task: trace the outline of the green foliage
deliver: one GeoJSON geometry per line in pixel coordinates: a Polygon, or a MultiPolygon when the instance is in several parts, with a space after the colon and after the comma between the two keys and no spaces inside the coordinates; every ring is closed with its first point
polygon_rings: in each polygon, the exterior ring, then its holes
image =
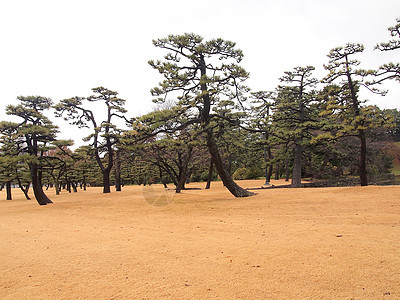
{"type": "MultiPolygon", "coordinates": [[[[375,87],[387,79],[400,80],[400,63],[386,63],[377,70],[366,70],[358,68],[360,62],[352,58],[364,51],[364,45],[354,43],[332,49],[328,54],[329,62],[324,66],[328,73],[322,81],[325,85],[320,92],[315,87],[318,80],[312,77],[314,66],[298,67],[284,73],[276,90],[253,92],[250,110],[245,109],[249,88],[243,84],[250,75],[240,64],[244,55],[233,42],[220,39],[205,40],[196,34],[187,33],[182,35],[172,35],[153,41],[154,46],[167,52],[163,59],[149,61],[149,65],[163,76],[162,82],[151,90],[158,108],[143,116],[128,121],[125,117],[125,100],[118,98],[118,93],[102,87],[94,88],[92,96],[64,99],[54,106],[56,114],[79,128],[85,127],[92,128],[91,134],[84,139],[91,144],[70,152],[71,141],[56,141],[57,129],[44,114],[52,105],[52,99],[40,96],[18,97],[18,104],[6,106],[7,114],[19,117],[19,123],[0,121],[0,181],[18,181],[27,185],[30,180],[30,168],[37,167],[47,182],[86,182],[93,185],[102,185],[101,173],[112,170],[116,149],[121,150],[124,163],[121,170],[125,178],[140,183],[161,181],[177,183],[183,176],[206,181],[210,157],[205,150],[214,141],[224,169],[236,179],[249,179],[265,176],[265,167],[271,174],[273,165],[281,174],[287,165],[294,173],[315,178],[327,178],[360,173],[360,140],[368,139],[365,143],[369,175],[385,174],[392,166],[392,159],[385,149],[391,140],[400,141],[400,115],[398,110],[382,110],[359,99],[359,90],[365,87],[375,93],[386,94],[375,87]],[[127,121],[132,127],[128,133],[115,126],[115,118],[127,121]],[[103,105],[106,118],[98,120],[91,107],[103,105]]],[[[382,51],[399,50],[399,18],[396,24],[388,29],[392,39],[375,47],[382,51]]]]}
{"type": "Polygon", "coordinates": [[[262,171],[263,170],[254,166],[250,168],[238,168],[233,174],[233,179],[238,180],[257,179],[263,176],[262,171]]]}
{"type": "MultiPolygon", "coordinates": [[[[242,67],[237,64],[243,59],[243,54],[241,50],[235,48],[235,43],[220,39],[216,39],[205,41],[198,35],[187,33],[183,35],[170,35],[166,38],[156,40],[152,41],[155,46],[169,51],[164,57],[164,61],[148,61],[151,66],[164,76],[164,80],[156,87],[151,90],[153,96],[164,96],[161,98],[157,98],[155,102],[164,103],[169,94],[176,95],[178,100],[176,106],[187,113],[196,114],[196,111],[189,111],[193,108],[202,111],[202,119],[210,117],[210,106],[218,102],[222,96],[230,100],[235,99],[239,101],[239,105],[245,99],[243,94],[248,89],[241,83],[247,79],[249,75],[242,67]]],[[[191,117],[199,123],[198,115],[191,117]]]]}
{"type": "Polygon", "coordinates": [[[386,51],[400,49],[400,18],[398,18],[395,25],[388,28],[388,30],[393,38],[394,39],[387,41],[389,42],[383,42],[377,45],[376,46],[375,48],[380,50],[382,51],[386,51]]]}
{"type": "Polygon", "coordinates": [[[242,180],[247,179],[249,174],[249,170],[245,168],[239,168],[234,172],[233,177],[233,179],[238,180],[242,180]]]}
{"type": "MultiPolygon", "coordinates": [[[[395,80],[400,82],[400,63],[395,63],[392,62],[381,65],[376,73],[377,79],[371,82],[371,84],[379,84],[387,80],[395,80]]],[[[397,23],[393,26],[389,27],[388,30],[393,38],[387,42],[379,43],[381,44],[376,45],[375,49],[378,49],[382,51],[389,51],[396,50],[400,49],[400,18],[397,18],[397,23]]]]}
{"type": "Polygon", "coordinates": [[[136,157],[133,162],[132,168],[131,170],[133,182],[139,185],[144,184],[144,185],[148,184],[152,184],[157,182],[159,177],[158,176],[157,170],[153,167],[151,163],[143,160],[139,157],[136,157]]]}
{"type": "MultiPolygon", "coordinates": [[[[208,173],[209,175],[208,168],[204,165],[202,166],[204,167],[201,171],[194,172],[191,177],[191,180],[195,182],[206,182],[208,179],[208,173]]],[[[217,175],[214,171],[212,174],[212,181],[218,180],[217,179],[217,175]]]]}
{"type": "Polygon", "coordinates": [[[258,178],[263,176],[266,174],[263,174],[263,170],[260,165],[256,166],[253,166],[248,169],[248,173],[246,179],[258,179],[258,178]]]}
{"type": "Polygon", "coordinates": [[[102,172],[104,185],[103,189],[104,193],[110,192],[110,173],[113,166],[114,153],[114,148],[119,142],[122,131],[113,124],[115,118],[123,119],[128,121],[125,117],[126,109],[124,108],[125,100],[121,99],[117,97],[118,93],[107,89],[103,87],[92,88],[94,94],[86,98],[80,97],[75,97],[62,100],[54,107],[56,111],[55,115],[58,117],[66,116],[65,119],[71,122],[70,123],[79,127],[91,127],[93,131],[88,137],[84,138],[84,141],[90,141],[96,161],[102,172]],[[99,123],[98,119],[91,108],[94,104],[98,106],[97,104],[102,105],[105,110],[105,119],[99,123]]]}
{"type": "MultiPolygon", "coordinates": [[[[49,151],[54,147],[52,144],[56,139],[57,129],[43,113],[51,107],[52,103],[50,98],[39,96],[31,96],[25,97],[18,97],[19,104],[6,106],[6,114],[16,116],[20,119],[19,123],[1,122],[0,127],[3,155],[8,158],[8,164],[7,171],[12,178],[17,180],[19,185],[32,181],[34,191],[36,199],[40,205],[44,205],[52,201],[43,193],[42,189],[41,174],[50,158],[49,151]],[[27,165],[29,168],[31,180],[27,180],[27,165]]],[[[23,191],[26,193],[27,189],[23,191]]]]}

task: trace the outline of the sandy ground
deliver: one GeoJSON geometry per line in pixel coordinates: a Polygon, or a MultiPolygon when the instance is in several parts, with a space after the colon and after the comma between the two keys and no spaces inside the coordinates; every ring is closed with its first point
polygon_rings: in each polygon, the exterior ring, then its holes
{"type": "MultiPolygon", "coordinates": [[[[4,190],[0,194],[0,299],[304,299],[400,299],[400,186],[303,189],[286,189],[258,190],[258,195],[250,198],[235,199],[218,183],[213,183],[211,190],[197,190],[205,185],[193,183],[188,190],[179,195],[164,191],[161,186],[143,187],[125,187],[122,192],[103,195],[100,188],[91,188],[87,191],[56,196],[53,191],[48,191],[55,204],[40,207],[35,200],[28,201],[15,189],[13,201],[6,201],[4,190]]],[[[260,187],[263,181],[240,181],[240,185],[247,187],[260,187]]]]}

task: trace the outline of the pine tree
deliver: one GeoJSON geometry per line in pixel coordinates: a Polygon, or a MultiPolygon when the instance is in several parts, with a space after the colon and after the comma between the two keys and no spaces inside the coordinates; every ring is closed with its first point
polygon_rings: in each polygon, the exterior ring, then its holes
{"type": "Polygon", "coordinates": [[[367,152],[366,129],[366,119],[362,112],[362,101],[359,100],[358,95],[359,88],[363,86],[376,93],[383,93],[371,85],[374,85],[366,80],[369,76],[373,76],[377,73],[373,70],[355,69],[361,63],[352,57],[364,51],[364,46],[360,44],[348,44],[344,47],[338,47],[331,50],[328,56],[329,60],[329,64],[323,67],[330,72],[322,81],[331,85],[339,80],[339,87],[333,88],[329,99],[330,103],[329,107],[336,111],[338,109],[347,114],[346,119],[350,122],[346,122],[351,129],[355,130],[360,143],[359,173],[361,186],[368,186],[366,159],[367,152]]]}
{"type": "Polygon", "coordinates": [[[235,197],[246,197],[254,194],[240,187],[234,182],[225,166],[218,147],[211,121],[215,118],[222,118],[224,117],[212,111],[212,107],[222,98],[233,100],[239,105],[243,104],[243,92],[248,90],[241,83],[248,78],[248,74],[239,64],[243,57],[242,51],[235,48],[235,43],[219,39],[204,41],[202,37],[194,34],[185,34],[183,35],[171,35],[166,38],[154,40],[153,44],[157,47],[168,51],[163,61],[149,61],[151,66],[164,76],[164,81],[151,91],[154,96],[163,96],[156,101],[162,102],[166,100],[168,96],[176,95],[179,100],[177,105],[182,113],[191,113],[190,119],[179,127],[181,129],[188,125],[196,123],[201,125],[202,129],[206,136],[206,144],[218,173],[224,184],[235,197]]]}
{"type": "Polygon", "coordinates": [[[101,170],[103,177],[103,193],[110,193],[110,174],[114,161],[114,145],[118,142],[121,132],[112,122],[117,118],[126,120],[124,114],[127,110],[123,107],[126,101],[117,97],[118,93],[107,89],[103,87],[100,87],[91,89],[95,94],[86,98],[76,97],[62,100],[55,106],[57,118],[66,115],[64,119],[80,128],[87,127],[92,127],[93,133],[86,138],[85,141],[90,141],[94,151],[95,158],[101,170]],[[90,107],[94,104],[97,106],[104,104],[106,115],[106,119],[100,122],[94,112],[90,107]],[[104,157],[100,156],[104,153],[104,157]]]}
{"type": "Polygon", "coordinates": [[[21,104],[7,106],[6,111],[8,115],[16,116],[20,119],[20,123],[2,122],[0,127],[5,128],[9,127],[15,129],[14,138],[15,146],[19,154],[25,154],[26,162],[29,167],[34,194],[37,201],[40,205],[45,205],[52,202],[43,191],[42,186],[42,165],[44,161],[47,150],[51,147],[51,143],[56,140],[57,126],[53,125],[51,121],[43,113],[51,107],[52,103],[50,98],[39,96],[21,96],[17,98],[21,104]]]}
{"type": "Polygon", "coordinates": [[[279,79],[286,84],[279,87],[273,111],[274,135],[284,143],[293,147],[294,158],[293,159],[293,172],[291,186],[296,188],[301,186],[302,164],[302,154],[305,143],[309,142],[312,136],[311,130],[318,128],[318,120],[316,112],[313,108],[313,104],[316,100],[315,90],[311,89],[317,84],[317,79],[311,77],[314,67],[310,66],[306,67],[297,67],[292,71],[285,72],[284,76],[279,79]]]}

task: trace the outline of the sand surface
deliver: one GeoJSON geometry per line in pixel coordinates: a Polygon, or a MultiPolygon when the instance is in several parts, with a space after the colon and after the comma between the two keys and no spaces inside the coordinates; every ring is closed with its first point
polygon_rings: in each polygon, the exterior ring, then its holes
{"type": "MultiPolygon", "coordinates": [[[[15,188],[13,201],[5,201],[5,191],[0,192],[0,299],[311,299],[400,299],[400,186],[258,190],[258,195],[250,198],[235,199],[218,183],[212,183],[212,190],[203,190],[204,184],[193,183],[179,195],[166,191],[159,185],[149,187],[127,186],[119,193],[101,194],[101,187],[69,194],[64,191],[57,197],[52,189],[47,192],[55,204],[40,207],[35,200],[27,201],[15,188]]],[[[263,181],[242,181],[238,183],[245,187],[260,187],[263,181]]]]}

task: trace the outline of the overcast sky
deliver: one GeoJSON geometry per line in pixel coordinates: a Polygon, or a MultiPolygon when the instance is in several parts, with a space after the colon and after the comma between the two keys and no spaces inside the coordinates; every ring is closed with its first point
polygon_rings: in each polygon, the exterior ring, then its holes
{"type": "MultiPolygon", "coordinates": [[[[14,103],[17,96],[40,95],[52,98],[54,102],[74,96],[90,96],[92,87],[103,86],[118,92],[120,97],[127,100],[127,108],[130,116],[137,116],[150,111],[153,106],[149,90],[158,84],[158,73],[147,64],[148,60],[161,58],[164,53],[152,46],[152,39],[193,31],[207,39],[220,37],[235,42],[244,53],[243,65],[250,74],[248,85],[254,90],[273,90],[284,72],[296,66],[316,66],[315,76],[320,78],[326,74],[322,64],[327,63],[327,55],[330,49],[351,42],[363,43],[367,50],[359,57],[364,68],[376,68],[384,62],[400,62],[400,51],[385,53],[373,49],[375,44],[389,40],[390,36],[387,27],[394,25],[396,18],[400,17],[400,0],[205,0],[201,1],[179,0],[147,0],[143,1],[115,0],[0,0],[0,83],[1,87],[0,104],[0,119],[5,119],[4,108],[6,104],[14,103]]],[[[384,86],[391,91],[383,98],[362,93],[362,97],[370,99],[370,104],[376,104],[383,108],[400,108],[400,85],[395,83],[384,86]]],[[[72,138],[77,135],[61,121],[56,121],[65,131],[61,138],[72,138]]]]}

